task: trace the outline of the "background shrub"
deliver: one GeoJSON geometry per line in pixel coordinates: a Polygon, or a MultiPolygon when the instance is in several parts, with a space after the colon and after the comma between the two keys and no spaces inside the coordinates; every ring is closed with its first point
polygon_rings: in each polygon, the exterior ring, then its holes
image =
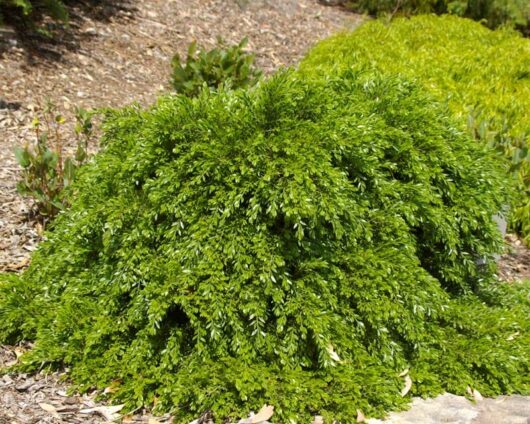
{"type": "Polygon", "coordinates": [[[504,25],[513,26],[522,31],[525,35],[530,35],[530,3],[526,0],[457,0],[457,1],[447,1],[447,12],[479,21],[484,21],[488,27],[495,28],[504,25]]]}
{"type": "Polygon", "coordinates": [[[216,90],[224,84],[229,84],[232,89],[251,86],[257,82],[262,73],[253,66],[254,58],[253,54],[245,52],[244,49],[248,41],[245,37],[238,45],[226,46],[224,42],[218,39],[218,47],[208,51],[197,47],[196,42],[192,42],[189,46],[185,65],[182,63],[178,54],[174,56],[172,63],[172,85],[176,92],[189,96],[196,96],[204,85],[216,90]]]}
{"type": "Polygon", "coordinates": [[[510,190],[503,164],[485,148],[454,127],[447,111],[423,95],[416,86],[394,77],[381,77],[370,72],[347,71],[335,78],[306,81],[292,73],[280,74],[249,90],[223,91],[203,90],[198,97],[168,96],[146,111],[134,107],[114,112],[105,125],[104,149],[79,172],[72,207],[59,216],[22,277],[4,276],[0,289],[0,340],[12,342],[25,338],[37,341],[21,369],[66,364],[80,389],[114,387],[112,396],[133,408],[156,403],[156,411],[170,410],[184,423],[208,409],[214,412],[217,422],[240,417],[268,402],[275,406],[276,422],[309,422],[314,413],[352,424],[358,408],[370,416],[403,405],[401,372],[409,367],[415,394],[464,393],[468,384],[484,394],[528,392],[530,358],[528,286],[495,288],[492,254],[502,248],[502,240],[490,215],[507,203],[510,190]]]}
{"type": "Polygon", "coordinates": [[[349,1],[345,0],[345,4],[357,11],[378,16],[383,15],[394,15],[398,14],[410,16],[415,14],[430,13],[442,14],[447,13],[480,21],[492,29],[504,25],[515,27],[528,35],[530,28],[530,3],[526,0],[355,0],[349,1]]]}
{"type": "Polygon", "coordinates": [[[469,126],[475,136],[503,152],[508,159],[520,185],[519,199],[513,212],[513,225],[530,241],[530,157],[528,153],[530,132],[530,41],[511,31],[492,31],[472,21],[451,16],[418,16],[410,19],[399,18],[389,24],[379,21],[368,22],[353,32],[338,35],[320,43],[301,64],[301,71],[307,75],[323,75],[339,73],[346,69],[359,66],[374,67],[387,74],[399,74],[416,80],[439,100],[447,103],[463,128],[469,126]]]}
{"type": "Polygon", "coordinates": [[[74,21],[79,23],[86,18],[97,20],[107,21],[113,15],[120,12],[126,6],[127,0],[0,0],[0,25],[9,25],[16,31],[19,39],[23,44],[44,43],[64,43],[69,39],[68,43],[75,42],[71,47],[77,46],[81,35],[77,30],[79,25],[69,25],[74,21]]]}
{"type": "Polygon", "coordinates": [[[68,12],[63,2],[59,0],[0,0],[0,24],[5,17],[12,17],[24,20],[31,19],[32,15],[37,12],[42,12],[57,20],[65,22],[68,20],[68,12]]]}

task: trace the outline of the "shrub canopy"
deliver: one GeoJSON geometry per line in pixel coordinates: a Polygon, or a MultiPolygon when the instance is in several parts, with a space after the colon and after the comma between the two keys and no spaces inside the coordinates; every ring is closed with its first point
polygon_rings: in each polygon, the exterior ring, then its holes
{"type": "Polygon", "coordinates": [[[394,0],[343,0],[342,3],[356,11],[382,16],[387,15],[393,16],[397,14],[409,16],[414,14],[427,13],[434,13],[438,14],[449,13],[479,21],[492,29],[504,25],[518,28],[523,33],[529,36],[530,26],[530,3],[526,0],[456,0],[402,0],[398,2],[394,0]]]}
{"type": "Polygon", "coordinates": [[[528,287],[497,287],[492,284],[492,255],[503,243],[490,216],[508,202],[505,169],[493,155],[456,128],[444,108],[424,96],[413,84],[367,72],[346,72],[338,77],[307,82],[292,73],[282,73],[248,91],[202,93],[198,98],[164,97],[148,111],[134,107],[114,112],[107,122],[103,149],[75,181],[72,208],[59,216],[22,277],[4,276],[0,289],[0,337],[3,341],[36,340],[34,349],[25,357],[22,369],[35,369],[44,364],[69,366],[72,378],[81,388],[113,386],[111,395],[131,407],[154,404],[156,410],[175,412],[180,423],[210,409],[218,420],[241,417],[266,402],[275,406],[276,422],[308,422],[315,413],[351,424],[358,409],[371,416],[403,405],[401,372],[408,367],[415,395],[434,394],[446,390],[464,394],[468,385],[486,394],[529,391],[530,352],[528,287]]]}
{"type": "Polygon", "coordinates": [[[528,149],[530,140],[530,40],[522,37],[516,32],[505,30],[492,31],[473,21],[452,16],[418,16],[410,19],[396,19],[390,25],[380,21],[370,21],[351,33],[344,33],[323,41],[313,49],[301,64],[301,70],[306,75],[322,75],[337,73],[352,67],[373,67],[387,74],[397,74],[414,79],[439,100],[446,102],[463,127],[469,125],[480,139],[504,152],[519,180],[520,186],[520,197],[513,212],[513,224],[530,242],[530,157],[528,149]]]}

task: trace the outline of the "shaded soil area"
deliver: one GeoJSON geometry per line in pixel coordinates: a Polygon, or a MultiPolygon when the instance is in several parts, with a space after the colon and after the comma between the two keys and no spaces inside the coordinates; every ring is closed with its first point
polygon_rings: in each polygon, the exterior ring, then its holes
{"type": "Polygon", "coordinates": [[[506,237],[507,246],[506,253],[501,256],[498,273],[501,280],[512,282],[516,282],[522,280],[530,280],[530,250],[526,244],[520,240],[514,235],[508,234],[506,237]]]}

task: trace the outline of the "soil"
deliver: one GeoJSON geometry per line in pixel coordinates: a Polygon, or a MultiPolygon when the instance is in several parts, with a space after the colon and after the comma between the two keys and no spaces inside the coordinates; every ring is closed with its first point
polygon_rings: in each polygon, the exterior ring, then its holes
{"type": "MultiPolygon", "coordinates": [[[[19,170],[13,153],[14,148],[34,138],[31,122],[48,97],[68,120],[64,128],[67,138],[72,138],[74,107],[118,107],[136,102],[146,107],[160,94],[167,92],[171,58],[176,52],[184,56],[188,45],[193,39],[206,48],[214,47],[219,36],[229,43],[235,43],[248,36],[248,49],[256,54],[256,64],[268,74],[281,67],[295,64],[314,43],[336,31],[355,27],[363,18],[338,7],[326,7],[316,0],[125,0],[121,1],[101,0],[96,8],[82,1],[77,2],[71,13],[72,20],[68,29],[58,29],[54,41],[43,42],[29,37],[20,37],[17,32],[8,28],[0,28],[0,271],[19,272],[26,267],[42,233],[42,226],[32,215],[32,202],[16,193],[19,170]]],[[[21,374],[0,376],[0,423],[97,423],[109,421],[119,416],[118,410],[96,400],[97,392],[81,395],[69,392],[65,371],[46,375],[42,373],[34,375],[21,374]]],[[[502,257],[499,276],[507,282],[530,278],[530,251],[515,236],[508,236],[509,252],[502,257]]],[[[0,346],[0,367],[17,363],[19,355],[31,346],[0,346]]],[[[155,418],[145,411],[140,410],[121,418],[124,423],[164,423],[172,421],[169,416],[155,418]]]]}
{"type": "Polygon", "coordinates": [[[523,280],[530,280],[530,250],[525,243],[512,234],[508,234],[506,237],[506,253],[502,255],[499,263],[499,267],[498,271],[499,277],[502,281],[515,282],[523,280]]]}

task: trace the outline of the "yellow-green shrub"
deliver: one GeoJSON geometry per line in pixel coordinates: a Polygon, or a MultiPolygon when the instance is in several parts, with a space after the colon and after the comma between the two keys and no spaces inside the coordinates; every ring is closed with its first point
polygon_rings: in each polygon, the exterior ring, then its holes
{"type": "Polygon", "coordinates": [[[307,75],[335,73],[349,67],[374,67],[384,72],[400,74],[417,80],[439,100],[448,102],[449,107],[460,120],[462,126],[470,125],[477,137],[482,138],[504,152],[512,162],[512,170],[517,173],[521,184],[521,197],[513,213],[513,224],[528,240],[530,236],[530,159],[528,153],[530,129],[530,40],[523,38],[516,31],[504,30],[492,31],[473,21],[452,16],[429,16],[425,15],[408,19],[400,18],[389,24],[379,21],[368,22],[353,32],[340,34],[322,42],[314,48],[301,64],[301,72],[307,75]]]}

